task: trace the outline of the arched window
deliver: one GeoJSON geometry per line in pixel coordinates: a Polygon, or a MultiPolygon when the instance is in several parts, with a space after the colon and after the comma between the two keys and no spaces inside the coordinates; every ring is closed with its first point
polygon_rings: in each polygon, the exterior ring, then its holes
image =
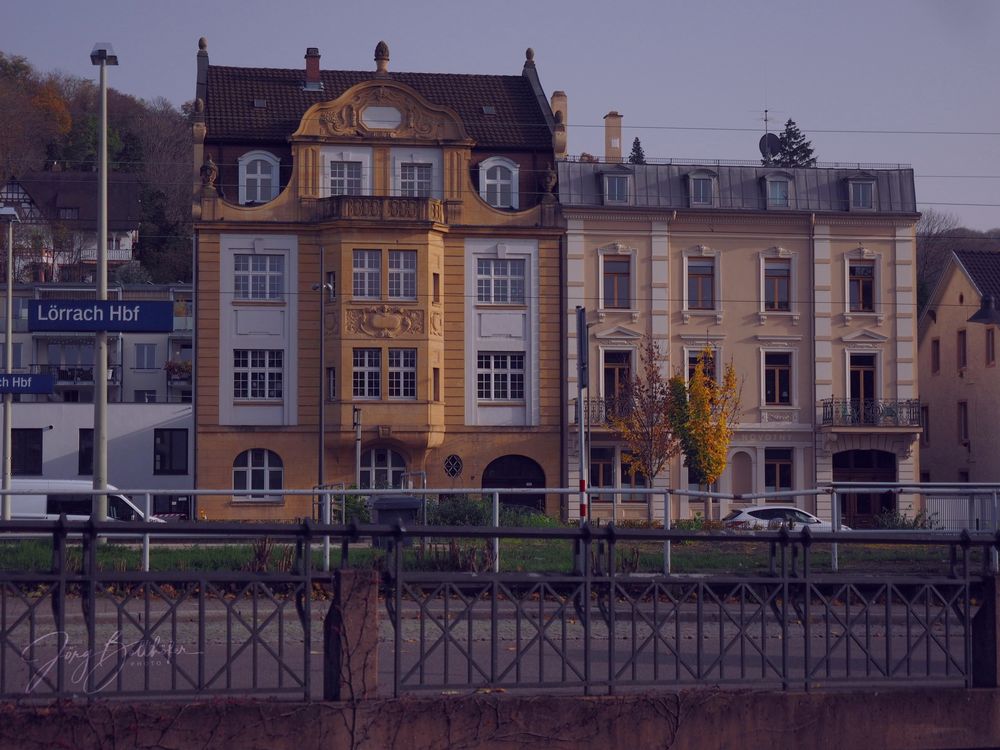
{"type": "Polygon", "coordinates": [[[283,462],[278,454],[267,449],[255,448],[243,452],[238,455],[233,464],[233,491],[264,492],[279,490],[283,489],[283,462]]]}
{"type": "Polygon", "coordinates": [[[402,456],[397,452],[387,448],[375,448],[366,451],[362,454],[360,479],[361,487],[367,489],[398,488],[402,486],[403,475],[406,471],[406,463],[402,456]]]}
{"type": "Polygon", "coordinates": [[[241,156],[239,160],[239,203],[246,204],[265,203],[271,201],[277,196],[279,188],[279,160],[273,155],[264,151],[252,151],[241,156]]]}
{"type": "Polygon", "coordinates": [[[510,208],[515,209],[519,208],[518,191],[519,168],[517,163],[502,157],[493,157],[483,161],[479,165],[479,181],[481,198],[492,206],[499,208],[510,208]]]}

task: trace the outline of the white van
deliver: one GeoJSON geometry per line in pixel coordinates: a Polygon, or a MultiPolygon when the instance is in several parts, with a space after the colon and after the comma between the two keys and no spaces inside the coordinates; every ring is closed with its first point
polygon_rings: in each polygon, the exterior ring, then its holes
{"type": "MultiPolygon", "coordinates": [[[[11,516],[11,520],[57,520],[64,512],[69,520],[88,520],[91,515],[93,499],[93,483],[86,480],[71,480],[12,478],[11,483],[11,516]]],[[[108,497],[108,520],[127,521],[144,521],[144,514],[127,495],[109,492],[108,497]]],[[[151,516],[151,522],[164,522],[159,518],[151,516]]],[[[118,489],[108,484],[109,491],[118,489]]]]}

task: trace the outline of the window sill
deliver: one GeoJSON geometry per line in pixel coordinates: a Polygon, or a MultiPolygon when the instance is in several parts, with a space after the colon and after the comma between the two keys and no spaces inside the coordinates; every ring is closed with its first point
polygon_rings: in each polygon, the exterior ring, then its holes
{"type": "Polygon", "coordinates": [[[499,407],[521,407],[525,406],[525,401],[521,400],[515,400],[501,401],[503,400],[489,401],[480,400],[476,403],[480,408],[499,407]]]}
{"type": "Polygon", "coordinates": [[[637,323],[640,315],[640,311],[636,309],[629,307],[616,308],[612,307],[604,307],[597,310],[598,322],[604,322],[608,314],[628,314],[632,323],[637,323]]]}
{"type": "Polygon", "coordinates": [[[701,318],[714,317],[716,324],[722,324],[723,320],[723,312],[721,309],[717,310],[713,309],[684,309],[682,312],[682,319],[684,323],[689,323],[692,318],[701,318]]]}
{"type": "Polygon", "coordinates": [[[230,505],[272,505],[279,506],[284,505],[284,498],[280,496],[263,496],[256,497],[237,495],[233,495],[230,505]]]}
{"type": "Polygon", "coordinates": [[[279,406],[283,404],[283,399],[233,399],[233,407],[268,407],[279,406]]]}
{"type": "Polygon", "coordinates": [[[859,318],[865,320],[870,320],[874,319],[878,325],[883,325],[886,316],[880,312],[872,310],[861,310],[855,311],[849,310],[845,310],[843,314],[844,321],[849,323],[855,318],[859,318]]]}
{"type": "Polygon", "coordinates": [[[258,299],[246,298],[234,298],[231,303],[235,306],[258,306],[281,307],[287,306],[287,302],[283,297],[279,299],[269,298],[258,299]]]}
{"type": "Polygon", "coordinates": [[[759,318],[759,323],[762,325],[766,323],[769,317],[791,319],[792,323],[797,325],[800,320],[800,313],[794,310],[768,310],[760,310],[758,314],[759,318]]]}

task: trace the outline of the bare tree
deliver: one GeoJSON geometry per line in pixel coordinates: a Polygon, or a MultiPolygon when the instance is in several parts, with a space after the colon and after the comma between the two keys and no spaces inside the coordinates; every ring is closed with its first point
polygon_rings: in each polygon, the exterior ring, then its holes
{"type": "Polygon", "coordinates": [[[916,251],[918,298],[918,309],[922,311],[928,300],[954,246],[959,225],[958,218],[953,214],[929,208],[923,212],[916,226],[916,251]]]}

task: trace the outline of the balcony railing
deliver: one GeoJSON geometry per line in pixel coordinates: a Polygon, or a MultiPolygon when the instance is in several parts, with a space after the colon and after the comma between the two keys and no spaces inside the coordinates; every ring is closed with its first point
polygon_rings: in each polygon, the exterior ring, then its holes
{"type": "Polygon", "coordinates": [[[827,426],[863,426],[886,427],[919,427],[921,423],[920,402],[916,399],[897,400],[877,399],[830,399],[822,401],[822,425],[827,426]]]}
{"type": "Polygon", "coordinates": [[[415,221],[444,223],[444,205],[440,200],[429,198],[390,197],[380,196],[333,196],[316,201],[313,219],[319,221],[340,219],[411,222],[415,221]]]}
{"type": "MultiPolygon", "coordinates": [[[[587,422],[592,425],[607,425],[612,418],[627,414],[632,409],[632,398],[626,395],[601,398],[591,398],[585,399],[584,405],[587,422]]],[[[579,424],[580,412],[578,408],[575,423],[579,424]]]]}
{"type": "MultiPolygon", "coordinates": [[[[52,376],[56,387],[65,386],[81,386],[94,385],[95,369],[94,365],[31,365],[32,372],[40,374],[48,374],[52,376]]],[[[108,365],[108,384],[113,385],[120,384],[120,365],[108,365]]]]}

